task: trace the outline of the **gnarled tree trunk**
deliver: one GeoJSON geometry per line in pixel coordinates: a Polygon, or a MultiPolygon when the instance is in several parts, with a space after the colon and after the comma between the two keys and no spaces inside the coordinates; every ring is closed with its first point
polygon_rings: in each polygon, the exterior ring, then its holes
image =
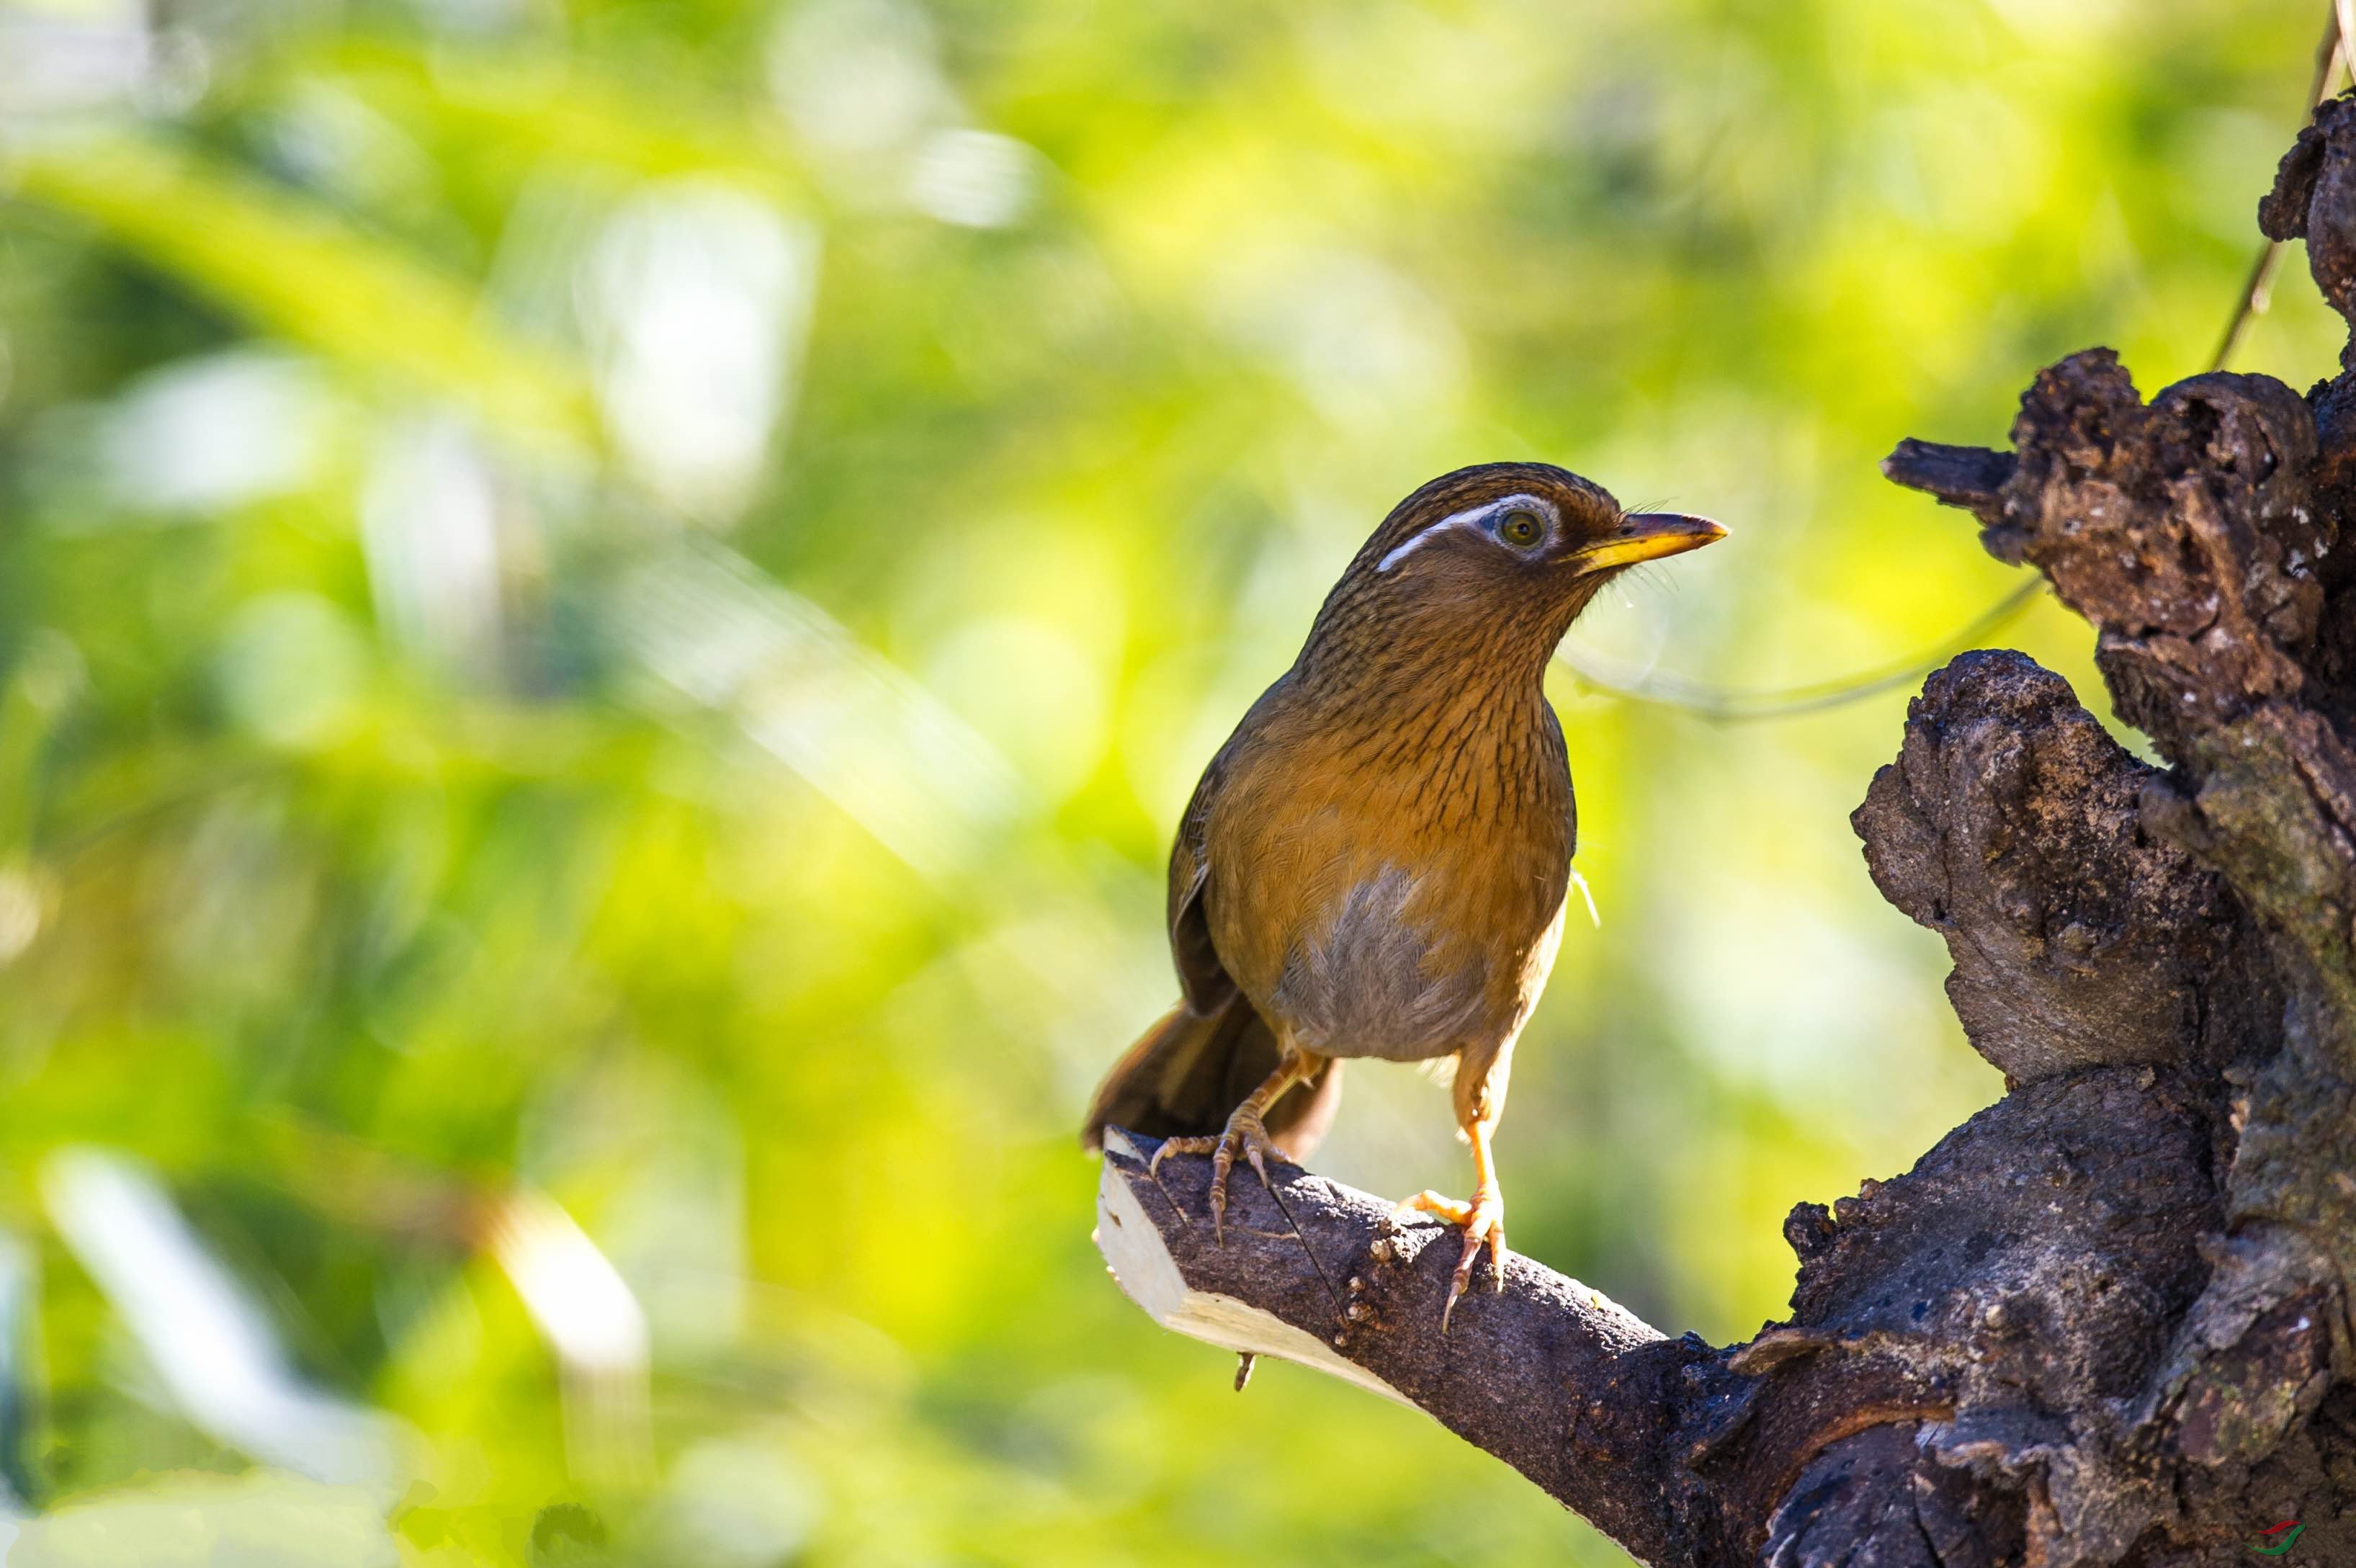
{"type": "MultiPolygon", "coordinates": [[[[1106,1161],[1098,1237],[1124,1285],[1161,1320],[1218,1343],[1304,1359],[1416,1404],[1523,1472],[1652,1563],[2226,1563],[2292,1540],[2285,1562],[2356,1562],[2356,1332],[2348,1302],[2356,1253],[2356,342],[2338,376],[2302,397],[2269,377],[2204,374],[2143,401],[2108,350],[2084,351],[2042,372],[2024,396],[2009,454],[1903,442],[1885,471],[1976,516],[1992,553],[2037,570],[2099,633],[2098,661],[2117,714],[2149,736],[2169,767],[2147,768],[2113,742],[2062,681],[2017,653],[1968,653],[1931,677],[1854,821],[1876,884],[1898,908],[1944,936],[1955,961],[1947,990],[1973,1046],[2005,1073],[2008,1092],[1894,1179],[1786,1221],[1800,1266],[1791,1320],[1737,1348],[1666,1338],[1587,1287],[1515,1258],[1502,1295],[1475,1291],[1441,1337],[1439,1307],[1455,1248],[1434,1225],[1393,1225],[1380,1202],[1287,1168],[1272,1196],[1239,1179],[1226,1247],[1213,1245],[1199,1162],[1165,1165],[1166,1187],[1144,1177],[1145,1144],[1116,1139],[1106,1161]]],[[[2303,238],[2325,297],[2356,324],[2356,98],[2327,103],[2285,161],[2259,220],[2274,239],[2303,238]]]]}

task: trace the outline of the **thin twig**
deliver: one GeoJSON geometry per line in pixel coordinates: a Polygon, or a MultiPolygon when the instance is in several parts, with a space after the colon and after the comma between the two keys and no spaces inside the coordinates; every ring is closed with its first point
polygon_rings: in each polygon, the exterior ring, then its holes
{"type": "MultiPolygon", "coordinates": [[[[2282,257],[2283,242],[2268,240],[2259,252],[2209,368],[2213,372],[2226,369],[2253,322],[2269,307],[2271,288],[2282,257]]],[[[2340,64],[2356,59],[2356,0],[2331,0],[2324,35],[2318,49],[2317,61],[2307,101],[2308,114],[2328,97],[2340,64]]]]}
{"type": "Polygon", "coordinates": [[[2237,350],[2250,325],[2268,308],[2273,280],[2279,267],[2284,247],[2282,242],[2269,240],[2259,252],[2233,316],[2208,368],[2213,372],[2224,371],[2237,350]]]}
{"type": "Polygon", "coordinates": [[[1566,652],[1558,656],[1585,685],[1633,702],[1676,709],[1719,723],[1753,722],[1787,718],[1830,709],[1909,683],[1958,652],[1974,646],[2017,617],[2046,586],[2040,576],[2021,584],[1965,627],[1938,643],[1882,668],[1855,675],[1789,688],[1748,691],[1726,689],[1665,676],[1632,680],[1620,679],[1566,652]]]}

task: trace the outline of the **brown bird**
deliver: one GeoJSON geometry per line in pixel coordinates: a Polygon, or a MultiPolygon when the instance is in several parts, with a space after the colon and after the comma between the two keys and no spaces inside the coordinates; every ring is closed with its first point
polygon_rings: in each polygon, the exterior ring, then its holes
{"type": "Polygon", "coordinates": [[[1505,1227],[1490,1140],[1505,1104],[1512,1050],[1546,983],[1559,941],[1577,827],[1564,736],[1541,686],[1545,666],[1572,620],[1618,571],[1721,539],[1717,522],[1676,513],[1627,512],[1601,487],[1554,466],[1505,462],[1465,468],[1430,481],[1403,500],[1373,533],[1327,597],[1295,662],[1255,703],[1205,771],[1177,833],[1169,869],[1168,927],[1183,999],[1128,1050],[1097,1090],[1083,1138],[1093,1151],[1109,1124],[1164,1139],[1153,1165],[1173,1151],[1212,1155],[1211,1210],[1222,1232],[1228,1175],[1241,1156],[1268,1182],[1266,1156],[1305,1157],[1332,1122],[1344,1058],[1453,1061],[1456,1121],[1472,1147],[1475,1181],[1470,1203],[1426,1191],[1400,1205],[1462,1226],[1465,1239],[1442,1323],[1464,1291],[1484,1242],[1502,1289],[1505,1227]]]}

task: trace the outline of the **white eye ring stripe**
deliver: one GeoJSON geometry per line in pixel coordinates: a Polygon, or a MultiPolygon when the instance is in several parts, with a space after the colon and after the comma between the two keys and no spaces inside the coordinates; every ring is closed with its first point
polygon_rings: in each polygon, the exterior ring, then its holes
{"type": "Polygon", "coordinates": [[[1530,510],[1547,520],[1550,530],[1558,520],[1552,505],[1538,498],[1518,493],[1457,512],[1432,523],[1387,553],[1376,564],[1376,573],[1387,573],[1421,546],[1447,530],[1477,530],[1489,517],[1506,510],[1530,510]]]}

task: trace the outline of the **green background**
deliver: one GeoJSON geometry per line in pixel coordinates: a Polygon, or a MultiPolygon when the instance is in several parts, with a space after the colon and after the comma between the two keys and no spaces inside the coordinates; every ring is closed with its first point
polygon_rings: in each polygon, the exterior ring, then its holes
{"type": "MultiPolygon", "coordinates": [[[[1330,579],[1394,499],[1440,470],[1504,457],[1562,461],[1622,496],[1725,519],[1726,543],[1632,577],[1573,630],[1580,660],[1747,689],[1816,682],[1934,647],[2015,585],[1954,515],[1877,477],[1898,436],[1996,442],[2036,368],[2092,343],[2117,347],[2147,392],[2204,368],[2256,243],[2253,210],[2294,130],[2325,6],[2265,0],[1795,0],[1779,5],[747,0],[196,0],[165,8],[23,0],[0,13],[0,1454],[23,1563],[1334,1564],[1622,1562],[1534,1488],[1419,1416],[1279,1363],[1237,1398],[1227,1356],[1160,1333],[1117,1294],[1088,1240],[1096,1171],[1073,1139],[1093,1079],[1174,993],[1158,924],[1167,834],[1203,761],[1292,650],[1330,579]]],[[[1786,1210],[1893,1173],[2000,1089],[1944,1008],[1942,947],[1875,897],[1845,818],[1897,743],[1906,689],[1816,716],[1730,726],[1603,694],[1557,671],[1600,927],[1573,920],[1497,1141],[1516,1246],[1676,1331],[1747,1337],[1787,1298],[1786,1210]]],[[[1388,1194],[1468,1185],[1442,1091],[1415,1072],[1356,1070],[1319,1169],[1388,1194]]],[[[2331,368],[2336,336],[2297,254],[2238,363],[2305,385],[2331,368]]],[[[2040,600],[1999,634],[2092,690],[2085,628],[2040,600]]]]}

